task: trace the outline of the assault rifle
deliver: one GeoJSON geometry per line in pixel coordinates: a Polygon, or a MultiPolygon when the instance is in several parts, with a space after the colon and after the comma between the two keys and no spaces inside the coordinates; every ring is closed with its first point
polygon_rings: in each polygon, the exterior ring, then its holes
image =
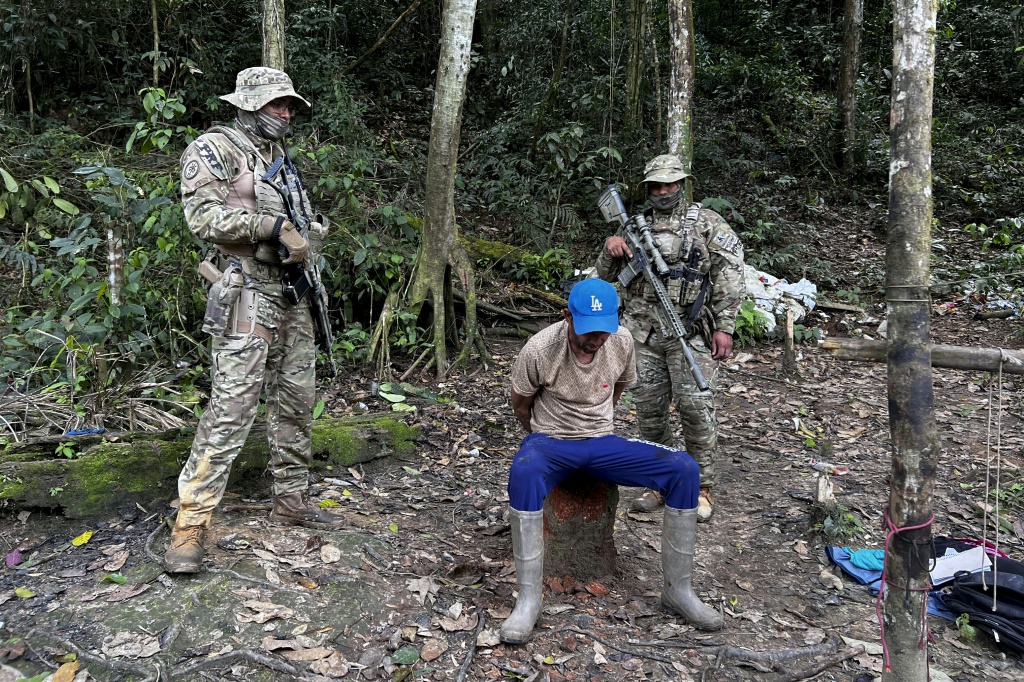
{"type": "MultiPolygon", "coordinates": [[[[295,305],[309,293],[317,347],[326,354],[329,361],[333,377],[337,377],[337,369],[331,346],[333,335],[324,299],[319,266],[310,256],[304,263],[297,263],[287,266],[282,281],[283,294],[295,305]]],[[[287,211],[288,217],[302,236],[308,240],[311,221],[303,197],[301,177],[291,159],[286,146],[282,144],[284,155],[276,159],[261,179],[275,189],[281,196],[287,211]],[[274,177],[281,175],[281,182],[275,182],[274,177]]],[[[283,245],[278,248],[280,257],[287,258],[287,251],[283,245]]]]}
{"type": "Polygon", "coordinates": [[[658,304],[662,324],[661,331],[666,338],[674,338],[679,340],[685,358],[696,384],[701,391],[708,390],[708,384],[692,353],[686,340],[688,332],[667,292],[661,277],[668,275],[670,270],[653,241],[648,223],[642,213],[629,217],[615,186],[610,184],[598,199],[598,205],[606,221],[618,223],[623,229],[634,257],[623,269],[617,278],[624,290],[642,275],[653,290],[658,304]]]}

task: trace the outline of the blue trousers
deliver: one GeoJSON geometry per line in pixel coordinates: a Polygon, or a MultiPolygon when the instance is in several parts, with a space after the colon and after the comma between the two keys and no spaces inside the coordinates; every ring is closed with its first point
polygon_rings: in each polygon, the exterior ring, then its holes
{"type": "Polygon", "coordinates": [[[574,472],[585,472],[607,482],[619,485],[650,488],[663,494],[667,505],[679,509],[696,508],[699,493],[700,475],[699,464],[686,452],[658,444],[611,435],[579,440],[556,439],[542,433],[530,433],[523,441],[511,465],[508,489],[511,507],[520,511],[537,511],[542,509],[545,497],[556,486],[574,472]]]}

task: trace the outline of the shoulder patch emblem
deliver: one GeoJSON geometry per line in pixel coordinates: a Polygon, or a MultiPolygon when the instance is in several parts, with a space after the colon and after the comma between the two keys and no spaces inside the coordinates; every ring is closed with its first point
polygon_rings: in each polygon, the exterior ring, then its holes
{"type": "Polygon", "coordinates": [[[712,244],[722,251],[737,255],[741,247],[740,239],[731,231],[719,230],[714,235],[712,239],[712,244]]]}
{"type": "Polygon", "coordinates": [[[189,180],[195,178],[199,171],[199,162],[193,159],[187,163],[184,169],[182,174],[184,179],[189,180]]]}
{"type": "Polygon", "coordinates": [[[218,177],[223,177],[225,170],[216,152],[211,144],[205,140],[201,140],[196,142],[196,150],[209,168],[218,177]]]}

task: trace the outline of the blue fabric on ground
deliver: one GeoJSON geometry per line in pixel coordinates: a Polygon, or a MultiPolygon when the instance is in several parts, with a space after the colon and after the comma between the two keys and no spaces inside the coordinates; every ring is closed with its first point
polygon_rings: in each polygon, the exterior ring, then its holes
{"type": "Polygon", "coordinates": [[[842,550],[846,552],[851,563],[858,568],[875,571],[882,571],[884,564],[884,550],[878,549],[870,549],[852,550],[845,546],[842,550]]]}
{"type": "MultiPolygon", "coordinates": [[[[870,570],[856,566],[850,559],[850,554],[847,549],[834,546],[826,546],[826,553],[830,560],[838,566],[848,575],[862,585],[867,585],[870,594],[877,595],[879,590],[879,584],[882,573],[881,569],[877,570],[870,570]]],[[[928,613],[952,621],[956,621],[956,616],[951,610],[947,608],[942,600],[942,593],[934,588],[928,595],[928,613]]],[[[884,554],[882,550],[869,550],[879,552],[884,554]]]]}

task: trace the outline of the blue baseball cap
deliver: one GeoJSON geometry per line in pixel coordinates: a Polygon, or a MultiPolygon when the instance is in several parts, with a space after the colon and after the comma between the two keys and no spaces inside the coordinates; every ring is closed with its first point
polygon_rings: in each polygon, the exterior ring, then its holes
{"type": "Polygon", "coordinates": [[[589,278],[576,283],[569,294],[568,308],[571,313],[576,334],[585,334],[593,332],[617,333],[619,326],[618,310],[619,299],[615,288],[609,283],[601,279],[589,278]]]}

